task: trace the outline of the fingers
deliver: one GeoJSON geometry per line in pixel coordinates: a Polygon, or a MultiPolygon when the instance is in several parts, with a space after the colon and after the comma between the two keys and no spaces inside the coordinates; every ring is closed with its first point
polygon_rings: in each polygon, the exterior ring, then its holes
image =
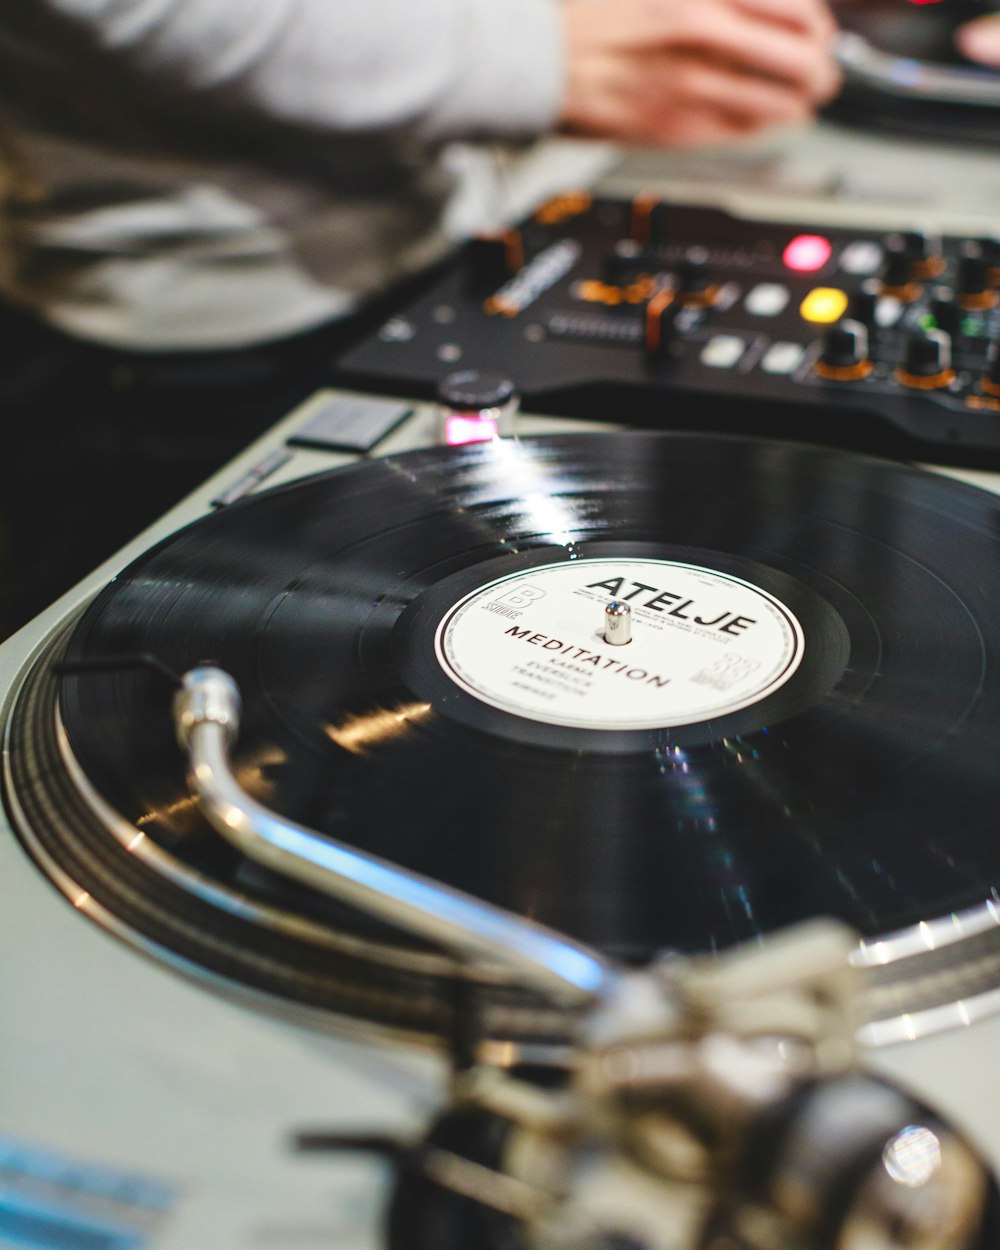
{"type": "Polygon", "coordinates": [[[801,122],[836,91],[840,78],[829,49],[830,20],[822,0],[598,0],[567,0],[561,7],[566,35],[568,72],[562,122],[574,130],[628,141],[685,144],[733,139],[754,129],[801,122]]]}
{"type": "Polygon", "coordinates": [[[671,75],[671,81],[677,104],[691,111],[709,111],[731,118],[738,124],[764,127],[797,124],[806,121],[811,114],[810,102],[800,93],[789,90],[782,84],[762,78],[735,75],[726,67],[689,60],[675,66],[671,75]]]}
{"type": "Polygon", "coordinates": [[[811,115],[811,104],[798,93],[767,79],[734,75],[730,69],[683,53],[648,65],[640,72],[623,72],[615,58],[592,62],[587,75],[587,86],[578,97],[584,102],[580,111],[565,120],[574,130],[637,142],[685,146],[726,141],[769,127],[803,124],[811,115]]]}
{"type": "Polygon", "coordinates": [[[955,35],[956,45],[963,54],[970,59],[992,67],[1000,68],[1000,16],[992,15],[976,19],[959,27],[955,35]]]}
{"type": "MultiPolygon", "coordinates": [[[[714,61],[723,63],[744,74],[775,79],[801,91],[813,103],[825,102],[835,91],[839,83],[839,72],[823,38],[814,37],[781,22],[765,21],[749,15],[743,7],[745,0],[735,3],[730,0],[697,0],[696,4],[684,6],[672,42],[693,49],[700,49],[714,61]]],[[[776,9],[779,0],[768,0],[776,9]]]]}
{"type": "Polygon", "coordinates": [[[601,0],[569,0],[563,7],[564,17],[572,26],[577,39],[591,49],[646,60],[657,53],[670,54],[680,50],[698,50],[711,60],[727,62],[737,69],[784,80],[807,92],[816,102],[829,98],[839,82],[838,72],[828,46],[830,28],[819,0],[601,0]]]}
{"type": "Polygon", "coordinates": [[[825,0],[732,0],[733,4],[750,15],[769,22],[785,25],[793,30],[799,30],[820,41],[828,41],[836,33],[837,25],[825,0]]]}

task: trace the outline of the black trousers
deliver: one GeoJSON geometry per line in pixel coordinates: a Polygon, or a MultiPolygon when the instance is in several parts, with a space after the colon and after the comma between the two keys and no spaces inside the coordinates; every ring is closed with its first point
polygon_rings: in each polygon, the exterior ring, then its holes
{"type": "Polygon", "coordinates": [[[74,340],[9,309],[0,312],[0,638],[29,620],[273,424],[317,385],[351,332],[344,324],[325,328],[283,342],[242,351],[153,355],[117,352],[74,340]]]}

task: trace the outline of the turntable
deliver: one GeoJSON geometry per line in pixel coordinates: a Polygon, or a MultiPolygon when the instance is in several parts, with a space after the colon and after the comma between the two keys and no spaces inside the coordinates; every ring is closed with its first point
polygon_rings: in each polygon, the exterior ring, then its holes
{"type": "MultiPolygon", "coordinates": [[[[595,1123],[607,1136],[609,1078],[632,1134],[651,1079],[620,1063],[677,1063],[704,1034],[792,1030],[796,1060],[836,1081],[856,1008],[868,1064],[934,1106],[995,1163],[1000,1157],[988,1056],[997,1036],[996,681],[993,587],[1000,509],[992,495],[915,469],[839,452],[725,436],[565,433],[567,422],[524,423],[556,434],[421,451],[435,413],[416,404],[367,461],[301,449],[303,430],[345,396],[323,393],[33,627],[5,644],[5,797],[13,826],[2,839],[4,899],[0,1244],[188,1247],[441,1245],[449,1237],[495,1245],[526,1225],[531,1245],[621,1244],[774,1245],[780,1229],[730,1224],[726,1202],[710,1210],[675,1141],[663,1164],[675,1179],[648,1196],[632,1164],[593,1153],[595,1123]],[[570,1156],[571,1214],[537,1221],[537,1185],[581,1132],[592,1145],[570,1156]],[[518,1125],[511,1175],[495,1173],[495,1116],[518,1125]],[[833,930],[785,940],[791,925],[822,914],[847,922],[861,942],[833,930]],[[452,1064],[465,1102],[494,1118],[444,1114],[452,1064]],[[686,1219],[702,1240],[663,1241],[664,1216],[686,1219]],[[573,1101],[559,1086],[568,1053],[585,1075],[573,1101]],[[651,1022],[672,1044],[645,1048],[651,1022]],[[852,966],[861,990],[840,988],[852,966]]],[[[895,1162],[926,1156],[930,1124],[951,1193],[978,1202],[964,1149],[916,1103],[833,1102],[874,1127],[847,1159],[821,1149],[841,1115],[799,1093],[745,1149],[773,1155],[784,1185],[803,1185],[802,1150],[854,1187],[890,1120],[895,1162]]],[[[656,1070],[656,1114],[706,1128],[719,1113],[717,1080],[671,1095],[656,1070]]],[[[744,1127],[751,1098],[726,1083],[724,1124],[744,1127]]],[[[956,1215],[954,1246],[973,1235],[956,1215]]]]}
{"type": "MultiPolygon", "coordinates": [[[[658,1247],[683,1216],[711,1250],[768,1244],[786,1225],[708,1220],[690,1136],[654,1134],[643,1142],[680,1183],[648,1185],[638,1171],[580,1167],[581,1109],[601,1107],[600,1132],[697,1124],[720,1145],[750,1142],[796,1196],[857,1188],[876,1157],[921,1186],[936,1173],[975,1212],[980,1196],[962,1137],[999,1169],[1000,905],[997,895],[997,565],[1000,511],[993,476],[956,469],[949,478],[849,453],[728,437],[621,433],[624,404],[603,424],[522,416],[518,439],[452,451],[431,448],[438,415],[428,403],[325,390],[1,649],[5,813],[0,831],[0,1245],[48,1250],[433,1250],[453,1244],[533,1246],[658,1247]],[[796,1123],[775,1073],[810,1071],[838,1083],[854,1034],[869,1069],[913,1097],[838,1099],[785,1154],[796,1123]],[[764,1137],[741,1135],[752,1101],[727,1078],[666,1088],[663,1059],[682,1066],[710,1039],[723,1073],[763,1077],[777,1114],[764,1137]],[[625,1224],[539,1224],[536,1199],[569,1159],[588,1203],[608,1202],[625,1224]],[[402,897],[385,909],[365,882],[332,894],[331,860],[354,847],[404,869],[402,897]],[[615,1115],[587,1083],[567,1100],[564,1065],[572,1053],[596,1059],[596,1089],[617,1081],[615,1115]],[[646,987],[635,1016],[592,1010],[609,985],[646,987]],[[732,1047],[762,1022],[780,1033],[795,1021],[796,1046],[732,1047]],[[497,1113],[519,1124],[518,1147],[498,1174],[497,1113]],[[797,927],[818,914],[848,922],[852,936],[797,927]],[[233,743],[215,718],[231,718],[237,691],[244,707],[233,743]],[[824,1143],[860,1141],[863,1152],[836,1159],[824,1143]],[[468,1120],[447,1111],[457,1092],[479,1113],[468,1120]],[[317,446],[332,415],[341,440],[317,446]],[[634,1047],[637,1021],[659,1044],[634,1047]],[[628,1223],[638,1210],[653,1212],[653,1229],[628,1223]],[[631,1078],[656,1059],[653,1085],[631,1078]]],[[[849,220],[861,200],[885,229],[922,224],[982,235],[995,217],[993,161],[969,159],[928,189],[905,148],[892,157],[908,177],[886,179],[887,153],[859,141],[846,153],[824,128],[822,152],[750,153],[733,191],[733,160],[657,159],[675,194],[777,219],[849,220]]],[[[630,195],[650,181],[639,152],[608,183],[630,195]]],[[[770,1209],[757,1177],[755,1218],[770,1209]]]]}
{"type": "Polygon", "coordinates": [[[834,6],[843,30],[837,49],[845,77],[843,91],[829,107],[830,116],[862,127],[963,143],[994,144],[1000,125],[1000,76],[996,71],[965,59],[956,44],[955,33],[962,24],[998,11],[993,0],[883,0],[847,1],[834,6]]]}

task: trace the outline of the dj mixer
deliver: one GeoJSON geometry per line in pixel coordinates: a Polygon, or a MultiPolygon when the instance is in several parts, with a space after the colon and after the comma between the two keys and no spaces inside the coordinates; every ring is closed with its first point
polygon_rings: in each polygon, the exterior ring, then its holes
{"type": "Polygon", "coordinates": [[[628,198],[595,198],[580,192],[551,199],[518,227],[472,240],[423,296],[394,315],[338,363],[347,384],[430,398],[450,371],[471,371],[506,376],[530,409],[572,416],[620,419],[643,426],[747,432],[960,463],[1000,463],[1000,232],[963,236],[916,228],[891,230],[760,220],[709,205],[682,204],[642,192],[628,198]]]}

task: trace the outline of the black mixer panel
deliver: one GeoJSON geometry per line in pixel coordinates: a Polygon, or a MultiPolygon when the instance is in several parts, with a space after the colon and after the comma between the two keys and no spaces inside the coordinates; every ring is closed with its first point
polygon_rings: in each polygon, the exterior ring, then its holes
{"type": "Polygon", "coordinates": [[[1000,237],[951,237],[918,230],[894,232],[744,220],[714,208],[679,205],[641,194],[629,202],[577,194],[554,199],[516,229],[472,240],[414,304],[400,311],[339,361],[338,382],[431,398],[444,377],[459,369],[506,375],[532,410],[633,424],[750,432],[958,463],[996,464],[1000,455],[1000,237]]]}

